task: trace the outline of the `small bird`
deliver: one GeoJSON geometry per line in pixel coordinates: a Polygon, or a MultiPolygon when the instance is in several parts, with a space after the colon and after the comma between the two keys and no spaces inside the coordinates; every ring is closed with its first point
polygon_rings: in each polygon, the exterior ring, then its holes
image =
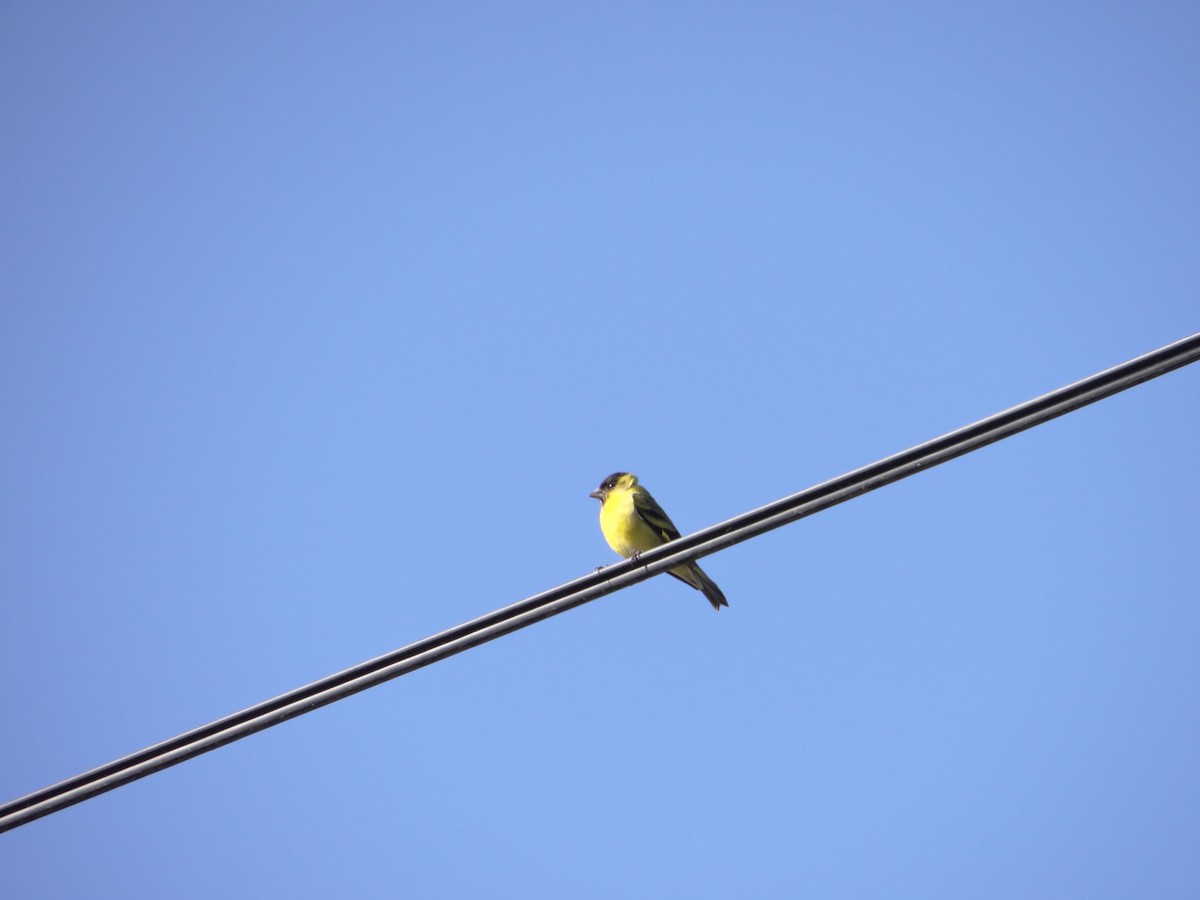
{"type": "MultiPolygon", "coordinates": [[[[599,488],[588,495],[601,501],[600,522],[603,535],[612,549],[623,557],[629,558],[680,537],[680,532],[646,489],[639,484],[636,476],[629,473],[617,472],[604,479],[599,488]]],[[[715,610],[729,605],[723,593],[694,560],[669,570],[670,574],[703,593],[715,610]]]]}

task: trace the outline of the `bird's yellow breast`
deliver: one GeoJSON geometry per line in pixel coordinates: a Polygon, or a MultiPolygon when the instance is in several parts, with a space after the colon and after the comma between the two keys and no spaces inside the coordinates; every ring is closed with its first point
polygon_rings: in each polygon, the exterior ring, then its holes
{"type": "Polygon", "coordinates": [[[627,558],[638,552],[644,552],[663,543],[662,538],[650,528],[638,513],[634,504],[634,492],[630,490],[611,491],[600,508],[600,524],[604,537],[611,548],[620,555],[627,558]]]}

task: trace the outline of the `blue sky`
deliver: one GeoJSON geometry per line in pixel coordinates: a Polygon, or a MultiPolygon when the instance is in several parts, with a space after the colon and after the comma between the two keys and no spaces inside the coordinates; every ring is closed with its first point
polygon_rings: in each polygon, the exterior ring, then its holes
{"type": "MultiPolygon", "coordinates": [[[[612,562],[587,494],[612,470],[634,470],[686,533],[790,493],[1190,334],[1200,323],[1200,8],[1186,3],[842,4],[103,4],[8,2],[0,13],[0,230],[0,718],[0,801],[13,798],[612,562]]],[[[0,895],[25,898],[229,897],[1194,897],[1200,889],[1200,607],[1199,366],[1190,368],[706,560],[731,603],[720,615],[679,582],[661,577],[1,836],[0,895]]]]}

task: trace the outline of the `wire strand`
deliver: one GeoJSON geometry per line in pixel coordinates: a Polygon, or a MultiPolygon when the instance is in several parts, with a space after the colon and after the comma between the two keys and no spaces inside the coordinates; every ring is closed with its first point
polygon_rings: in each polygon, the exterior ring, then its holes
{"type": "Polygon", "coordinates": [[[636,559],[622,561],[227,716],[0,806],[0,833],[9,830],[270,727],[657,575],[688,560],[702,557],[843,502],[1045,422],[1200,359],[1199,333],[904,451],[645,552],[636,559]]]}

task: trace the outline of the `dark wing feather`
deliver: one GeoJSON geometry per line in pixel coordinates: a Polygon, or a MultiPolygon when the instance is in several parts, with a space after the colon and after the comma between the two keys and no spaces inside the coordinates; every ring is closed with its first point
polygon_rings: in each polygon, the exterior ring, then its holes
{"type": "Polygon", "coordinates": [[[634,506],[641,519],[661,536],[664,542],[680,538],[680,533],[665,513],[648,493],[643,491],[634,492],[634,506]]]}

